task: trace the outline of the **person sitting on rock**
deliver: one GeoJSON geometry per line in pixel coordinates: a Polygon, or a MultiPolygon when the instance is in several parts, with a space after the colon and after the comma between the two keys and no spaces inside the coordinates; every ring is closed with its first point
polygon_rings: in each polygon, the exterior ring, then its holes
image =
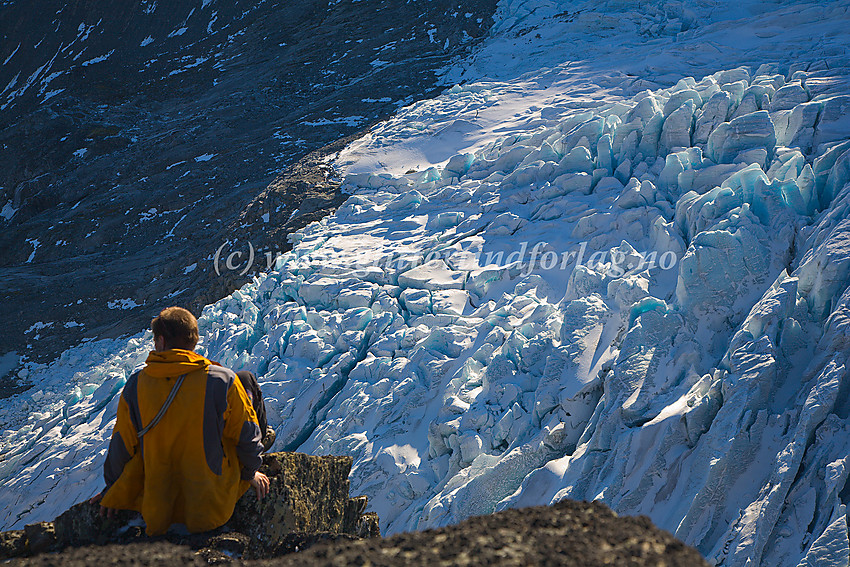
{"type": "Polygon", "coordinates": [[[232,515],[236,502],[251,485],[259,500],[268,493],[269,479],[259,471],[263,448],[258,418],[241,381],[233,371],[215,364],[193,351],[199,338],[197,320],[190,312],[179,307],[168,307],[151,321],[155,347],[146,360],[146,366],[130,376],[121,394],[115,424],[104,467],[105,490],[95,499],[110,516],[115,509],[135,510],[142,514],[148,535],[164,534],[172,524],[182,524],[192,533],[215,529],[226,523],[232,515]]]}

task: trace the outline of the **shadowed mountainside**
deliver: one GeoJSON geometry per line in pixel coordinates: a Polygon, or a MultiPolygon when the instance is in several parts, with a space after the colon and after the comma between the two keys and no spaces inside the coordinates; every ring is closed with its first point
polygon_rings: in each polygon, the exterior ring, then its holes
{"type": "Polygon", "coordinates": [[[344,198],[316,150],[361,130],[407,103],[439,92],[440,70],[485,35],[491,23],[496,0],[328,1],[306,0],[221,3],[213,0],[171,2],[168,6],[147,0],[110,5],[88,1],[24,2],[6,0],[0,7],[0,188],[0,308],[4,325],[0,353],[18,352],[31,360],[48,360],[80,340],[111,338],[140,331],[162,307],[177,303],[197,309],[240,286],[273,255],[288,250],[285,235],[334,210],[344,198]],[[255,261],[248,267],[248,243],[255,247],[255,261]]]}

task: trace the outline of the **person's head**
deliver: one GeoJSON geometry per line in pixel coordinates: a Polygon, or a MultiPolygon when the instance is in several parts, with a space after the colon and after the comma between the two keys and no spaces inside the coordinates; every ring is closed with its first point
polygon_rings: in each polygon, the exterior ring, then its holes
{"type": "Polygon", "coordinates": [[[175,349],[194,350],[199,338],[197,320],[189,311],[180,307],[173,306],[162,310],[158,316],[151,321],[151,326],[154,336],[155,351],[175,349]]]}

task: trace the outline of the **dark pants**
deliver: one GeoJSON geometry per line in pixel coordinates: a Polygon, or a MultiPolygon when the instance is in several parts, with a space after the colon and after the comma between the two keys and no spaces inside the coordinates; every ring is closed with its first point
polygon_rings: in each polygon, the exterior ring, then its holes
{"type": "Polygon", "coordinates": [[[258,419],[261,435],[265,436],[266,432],[267,424],[266,412],[261,391],[255,376],[252,372],[243,370],[236,373],[248,395],[258,419]]]}

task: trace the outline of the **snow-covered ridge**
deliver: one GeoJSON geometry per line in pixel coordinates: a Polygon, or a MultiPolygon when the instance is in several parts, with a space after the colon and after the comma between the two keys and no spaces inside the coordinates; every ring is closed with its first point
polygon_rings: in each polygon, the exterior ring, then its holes
{"type": "MultiPolygon", "coordinates": [[[[408,108],[342,153],[338,161],[352,195],[336,214],[294,235],[295,247],[266,275],[203,311],[202,352],[228,365],[258,372],[280,449],[353,455],[352,490],[368,495],[386,533],[444,525],[478,513],[569,498],[603,500],[620,514],[645,514],[721,565],[843,565],[850,554],[846,524],[848,428],[846,323],[849,317],[850,91],[844,52],[834,51],[820,59],[734,67],[634,94],[635,79],[565,64],[512,80],[471,82],[408,108]]],[[[149,349],[149,335],[120,344],[76,349],[49,367],[32,369],[38,386],[1,410],[4,529],[48,517],[100,489],[99,469],[122,382],[149,349]],[[80,389],[69,394],[68,376],[80,389]]]]}

